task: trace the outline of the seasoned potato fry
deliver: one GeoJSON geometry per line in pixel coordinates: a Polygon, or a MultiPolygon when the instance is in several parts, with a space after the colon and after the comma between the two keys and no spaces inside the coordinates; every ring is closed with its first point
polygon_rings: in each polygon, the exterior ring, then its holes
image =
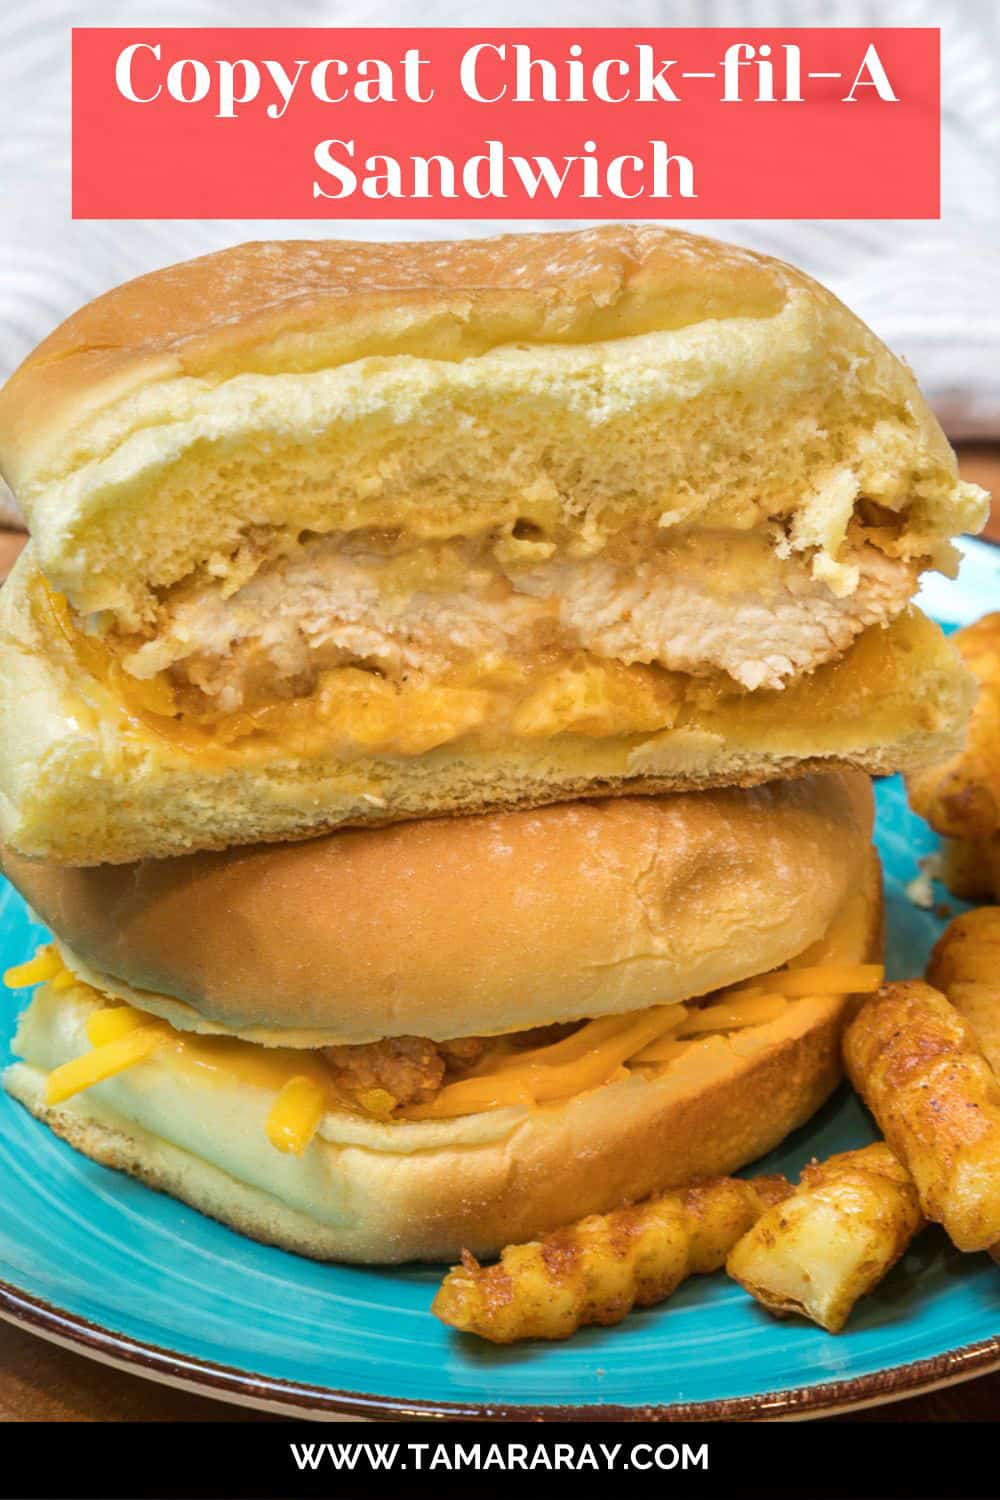
{"type": "Polygon", "coordinates": [[[887,1141],[914,1179],[925,1217],[941,1223],[957,1247],[967,1251],[986,1249],[1000,1239],[1000,1087],[969,1024],[942,994],[920,980],[887,985],[864,1004],[844,1035],[844,1056],[849,1077],[873,1113],[887,1141]]]}
{"type": "Polygon", "coordinates": [[[988,901],[1000,897],[1000,832],[990,838],[981,840],[961,839],[944,839],[942,843],[943,863],[941,879],[951,892],[961,899],[971,901],[988,901]]]}
{"type": "Polygon", "coordinates": [[[585,1324],[615,1324],[633,1308],[665,1300],[689,1274],[719,1270],[732,1246],[764,1211],[792,1191],[784,1177],[761,1177],[750,1181],[725,1177],[692,1184],[687,1188],[603,1215],[593,1215],[535,1242],[505,1247],[499,1263],[483,1268],[469,1253],[447,1274],[431,1309],[445,1324],[503,1345],[527,1338],[563,1340],[585,1324]]]}
{"type": "Polygon", "coordinates": [[[972,715],[965,749],[943,763],[913,773],[906,779],[912,808],[951,842],[946,845],[944,879],[955,895],[974,900],[1000,896],[1000,612],[994,612],[954,634],[953,640],[981,687],[972,715]]]}
{"type": "Polygon", "coordinates": [[[986,906],[962,915],[951,922],[934,947],[926,975],[928,982],[943,993],[970,1024],[983,1051],[995,1074],[1000,1078],[1000,907],[986,906]]]}
{"type": "Polygon", "coordinates": [[[909,1174],[884,1141],[807,1165],[793,1194],[764,1213],[729,1253],[726,1272],[767,1308],[776,1313],[800,1313],[834,1334],[843,1328],[855,1303],[880,1282],[924,1223],[915,1187],[909,1174]]]}

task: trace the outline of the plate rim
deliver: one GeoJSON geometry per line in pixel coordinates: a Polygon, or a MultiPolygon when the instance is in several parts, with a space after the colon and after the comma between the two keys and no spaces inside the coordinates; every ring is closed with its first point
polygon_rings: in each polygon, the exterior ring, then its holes
{"type": "Polygon", "coordinates": [[[0,1280],[0,1317],[87,1357],[106,1361],[143,1378],[179,1385],[198,1394],[274,1412],[332,1418],[527,1421],[649,1421],[792,1420],[836,1413],[910,1396],[1000,1369],[1000,1334],[919,1360],[845,1379],[819,1382],[778,1391],[708,1401],[634,1405],[610,1403],[544,1405],[417,1400],[350,1391],[263,1375],[176,1351],[114,1331],[0,1280]]]}

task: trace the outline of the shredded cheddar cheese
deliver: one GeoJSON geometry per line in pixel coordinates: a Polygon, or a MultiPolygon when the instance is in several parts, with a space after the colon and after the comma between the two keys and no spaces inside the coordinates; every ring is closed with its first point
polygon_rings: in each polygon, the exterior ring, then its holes
{"type": "Polygon", "coordinates": [[[628,1060],[657,1038],[678,1028],[687,1013],[683,1005],[654,1007],[636,1018],[634,1014],[589,1023],[578,1032],[551,1047],[504,1059],[505,1066],[495,1074],[483,1073],[445,1086],[432,1101],[403,1111],[406,1119],[438,1119],[499,1108],[511,1104],[540,1103],[563,1099],[608,1082],[628,1060]]]}
{"type": "Polygon", "coordinates": [[[530,1107],[536,1100],[520,1074],[509,1072],[498,1076],[470,1077],[445,1086],[435,1098],[427,1104],[411,1106],[403,1112],[403,1118],[412,1120],[429,1119],[445,1119],[513,1106],[530,1107]]]}
{"type": "Polygon", "coordinates": [[[52,989],[57,992],[61,992],[73,988],[79,982],[74,974],[68,968],[64,967],[48,982],[52,989]]]}
{"type": "Polygon", "coordinates": [[[289,1079],[281,1089],[267,1117],[266,1132],[271,1144],[279,1151],[300,1156],[310,1143],[318,1128],[328,1104],[328,1097],[315,1081],[301,1074],[289,1079]]]}
{"type": "Polygon", "coordinates": [[[52,979],[62,972],[64,967],[60,958],[51,946],[43,946],[38,948],[34,957],[25,963],[8,969],[3,976],[3,984],[10,989],[33,986],[52,979]]]}
{"type": "Polygon", "coordinates": [[[668,1036],[653,1043],[629,1061],[636,1065],[661,1065],[671,1061],[688,1052],[695,1043],[690,1040],[679,1040],[672,1036],[668,1036]]]}
{"type": "Polygon", "coordinates": [[[103,1008],[91,1015],[87,1023],[87,1034],[92,1046],[96,1048],[118,1039],[148,1023],[150,1018],[127,1004],[103,1008]]]}
{"type": "Polygon", "coordinates": [[[399,1100],[385,1088],[374,1087],[363,1091],[357,1095],[358,1101],[367,1112],[381,1119],[389,1119],[399,1100]]]}
{"type": "Polygon", "coordinates": [[[492,1058],[487,1056],[474,1072],[482,1073],[520,1069],[536,1063],[550,1067],[574,1062],[585,1054],[601,1046],[607,1041],[625,1032],[634,1023],[634,1012],[622,1015],[608,1016],[588,1022],[560,1041],[549,1045],[492,1058]]]}
{"type": "Polygon", "coordinates": [[[884,978],[884,966],[876,964],[827,964],[778,971],[727,991],[728,996],[778,994],[791,998],[837,994],[871,993],[878,988],[884,978]]]}
{"type": "Polygon", "coordinates": [[[689,1011],[677,1033],[679,1038],[716,1032],[741,1029],[753,1025],[763,1024],[777,1018],[787,1008],[787,999],[779,994],[748,995],[732,1002],[722,1002],[689,1011]]]}
{"type": "MultiPolygon", "coordinates": [[[[500,1046],[460,1077],[444,1086],[431,1101],[399,1111],[398,1119],[439,1120],[514,1106],[533,1108],[631,1077],[630,1068],[664,1067],[694,1047],[710,1045],[727,1034],[773,1021],[797,998],[871,991],[882,981],[883,966],[871,964],[830,964],[777,971],[710,996],[704,1004],[679,1003],[587,1021],[558,1042],[519,1051],[500,1046]]],[[[234,1038],[192,1039],[131,1006],[112,1002],[90,1012],[85,1029],[93,1050],[52,1070],[46,1084],[47,1103],[58,1103],[147,1059],[157,1048],[168,1046],[210,1069],[249,1079],[276,1092],[266,1123],[267,1136],[276,1149],[300,1156],[314,1137],[325,1111],[340,1102],[332,1075],[327,1087],[325,1065],[319,1054],[283,1054],[234,1038]]],[[[99,1001],[100,993],[74,976],[53,946],[43,946],[30,961],[7,971],[3,982],[13,989],[45,983],[57,994],[75,988],[99,1001]]],[[[386,1089],[372,1088],[357,1100],[366,1113],[386,1121],[395,1117],[398,1102],[386,1089]]]]}
{"type": "Polygon", "coordinates": [[[46,1082],[46,1102],[50,1106],[62,1103],[76,1094],[101,1082],[145,1059],[158,1047],[169,1040],[169,1028],[162,1023],[152,1023],[133,1030],[122,1036],[59,1066],[49,1073],[46,1082]]]}

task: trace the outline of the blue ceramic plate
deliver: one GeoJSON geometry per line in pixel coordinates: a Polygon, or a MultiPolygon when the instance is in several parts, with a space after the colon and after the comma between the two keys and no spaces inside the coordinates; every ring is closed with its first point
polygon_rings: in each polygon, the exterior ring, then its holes
{"type": "MultiPolygon", "coordinates": [[[[844,1335],[832,1337],[801,1321],[776,1322],[724,1276],[690,1280],[666,1306],[633,1314],[619,1328],[584,1331],[568,1344],[499,1350],[452,1335],[428,1313],[438,1274],[434,1269],[370,1270],[316,1264],[248,1241],[192,1210],[77,1155],[4,1095],[0,1099],[0,1313],[96,1357],[221,1397],[302,1414],[419,1414],[745,1416],[801,1415],[887,1399],[1000,1366],[1000,1275],[986,1256],[959,1256],[936,1230],[922,1236],[877,1292],[860,1306],[844,1335]]],[[[902,784],[895,778],[878,786],[878,840],[886,869],[890,975],[919,973],[942,922],[907,902],[904,890],[935,838],[908,809],[902,784]]],[[[796,1173],[808,1158],[863,1144],[873,1133],[860,1105],[845,1090],[766,1162],[766,1169],[796,1173]]],[[[960,583],[933,580],[925,595],[926,606],[946,625],[962,624],[1000,603],[1000,550],[970,542],[960,583]]],[[[22,962],[44,936],[11,888],[0,885],[0,963],[22,962]]],[[[6,1061],[14,1004],[3,1023],[0,1061],[6,1061]]]]}

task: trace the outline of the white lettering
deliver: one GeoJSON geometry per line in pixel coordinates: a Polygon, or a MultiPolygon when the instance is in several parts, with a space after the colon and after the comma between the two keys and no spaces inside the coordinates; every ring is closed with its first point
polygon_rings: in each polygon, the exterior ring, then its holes
{"type": "Polygon", "coordinates": [[[136,43],[124,49],[117,58],[115,68],[115,81],[118,91],[131,102],[142,103],[153,102],[162,91],[162,85],[158,84],[153,94],[142,96],[135,92],[132,77],[132,64],[137,52],[144,50],[150,52],[156,60],[160,61],[161,49],[159,44],[136,43]]]}
{"type": "Polygon", "coordinates": [[[438,167],[438,185],[436,191],[437,196],[454,199],[458,196],[455,186],[455,167],[450,158],[442,155],[433,155],[429,157],[413,157],[413,187],[410,197],[425,199],[435,197],[430,185],[430,175],[431,163],[438,167]]]}
{"type": "Polygon", "coordinates": [[[860,67],[850,90],[842,102],[856,102],[855,93],[859,87],[874,87],[880,98],[888,102],[900,102],[892,88],[874,43],[870,44],[866,51],[860,67]]]}
{"type": "Polygon", "coordinates": [[[177,102],[190,103],[198,103],[206,97],[211,86],[211,76],[208,68],[202,61],[195,59],[182,59],[172,64],[167,73],[166,78],[168,92],[177,102]],[[185,92],[185,72],[190,68],[192,81],[190,94],[185,92]]]}
{"type": "Polygon", "coordinates": [[[468,97],[476,102],[485,103],[496,103],[506,95],[508,85],[504,84],[499,93],[492,95],[485,95],[479,90],[478,71],[480,55],[490,50],[502,61],[506,60],[506,46],[483,43],[474,46],[464,53],[460,65],[460,80],[463,90],[468,97]]]}
{"type": "Polygon", "coordinates": [[[653,184],[651,196],[655,198],[669,198],[671,195],[669,183],[669,167],[675,166],[679,184],[679,196],[687,198],[697,197],[694,187],[694,169],[690,159],[680,155],[670,156],[667,143],[661,140],[653,140],[649,143],[653,149],[653,184]]]}
{"type": "Polygon", "coordinates": [[[272,60],[265,60],[263,66],[277,89],[282,102],[280,108],[272,103],[268,105],[265,112],[269,118],[276,119],[282,118],[297,86],[302,72],[308,65],[307,60],[296,60],[295,73],[290,78],[282,63],[272,60]]]}
{"type": "Polygon", "coordinates": [[[640,44],[637,49],[639,57],[639,80],[637,97],[640,102],[654,102],[658,100],[666,102],[679,102],[679,97],[672,89],[665,76],[669,69],[675,66],[677,60],[669,60],[664,62],[654,71],[656,60],[653,47],[648,44],[640,44]]]}
{"type": "Polygon", "coordinates": [[[312,186],[312,198],[342,199],[350,196],[356,191],[358,183],[357,175],[353,170],[335,159],[331,151],[331,147],[341,147],[349,158],[353,159],[355,151],[355,143],[353,139],[348,141],[330,139],[319,142],[314,150],[314,160],[319,169],[332,177],[340,185],[341,191],[335,192],[327,192],[314,180],[312,186]]]}
{"type": "Polygon", "coordinates": [[[382,59],[374,58],[361,60],[357,65],[358,81],[353,89],[355,97],[360,103],[395,102],[393,71],[390,64],[382,59]]]}
{"type": "Polygon", "coordinates": [[[257,97],[260,87],[260,71],[256,64],[246,59],[240,59],[234,62],[226,60],[217,60],[216,65],[219,70],[219,93],[217,118],[236,118],[236,104],[245,104],[257,97]],[[241,83],[239,93],[236,88],[236,71],[240,69],[241,83]]]}

